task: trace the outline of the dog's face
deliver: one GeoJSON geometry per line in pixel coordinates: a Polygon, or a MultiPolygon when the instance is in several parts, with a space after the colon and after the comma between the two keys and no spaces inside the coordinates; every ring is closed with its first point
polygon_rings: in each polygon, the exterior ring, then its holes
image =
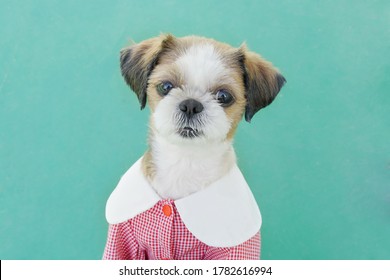
{"type": "Polygon", "coordinates": [[[246,121],[250,121],[257,111],[271,103],[285,82],[284,77],[269,63],[256,54],[247,50],[244,46],[237,48],[209,39],[194,36],[180,38],[176,38],[171,35],[162,35],[134,45],[121,51],[121,66],[122,74],[129,85],[137,95],[143,109],[148,99],[152,115],[151,122],[152,132],[161,136],[173,143],[221,142],[232,138],[235,130],[244,113],[246,121]]]}

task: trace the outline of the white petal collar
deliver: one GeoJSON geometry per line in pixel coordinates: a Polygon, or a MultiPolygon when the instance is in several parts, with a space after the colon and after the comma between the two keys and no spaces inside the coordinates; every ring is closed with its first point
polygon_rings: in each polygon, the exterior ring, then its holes
{"type": "MultiPolygon", "coordinates": [[[[261,214],[254,197],[242,174],[236,164],[226,175],[206,188],[200,191],[183,198],[174,201],[183,222],[191,233],[202,242],[210,246],[219,247],[228,247],[235,246],[244,242],[252,237],[260,230],[261,224],[261,214]]],[[[153,207],[158,201],[162,199],[153,189],[147,181],[144,176],[141,169],[141,159],[139,159],[122,177],[117,186],[108,199],[106,207],[106,219],[111,224],[115,224],[123,222],[153,207]]]]}

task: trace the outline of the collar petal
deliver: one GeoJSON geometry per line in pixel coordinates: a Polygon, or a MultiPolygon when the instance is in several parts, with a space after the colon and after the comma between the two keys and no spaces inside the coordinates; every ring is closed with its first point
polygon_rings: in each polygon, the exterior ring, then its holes
{"type": "Polygon", "coordinates": [[[239,245],[254,236],[260,230],[261,224],[261,214],[254,197],[242,174],[236,164],[229,173],[203,190],[181,199],[175,201],[176,206],[184,223],[190,232],[206,245],[217,247],[227,247],[239,245]]]}
{"type": "Polygon", "coordinates": [[[122,176],[117,186],[111,194],[106,205],[106,219],[111,224],[115,224],[123,222],[147,210],[157,203],[161,199],[148,183],[142,172],[141,167],[142,157],[122,176]]]}

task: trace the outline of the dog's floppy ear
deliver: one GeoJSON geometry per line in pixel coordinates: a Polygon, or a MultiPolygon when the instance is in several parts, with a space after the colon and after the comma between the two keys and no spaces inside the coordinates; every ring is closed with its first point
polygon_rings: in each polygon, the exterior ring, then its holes
{"type": "Polygon", "coordinates": [[[245,113],[245,120],[249,123],[256,112],[270,104],[274,99],[286,81],[286,80],[271,63],[268,62],[255,53],[247,50],[246,46],[244,45],[240,47],[241,57],[244,73],[244,80],[246,92],[246,97],[247,101],[245,113]]]}
{"type": "Polygon", "coordinates": [[[152,71],[157,64],[159,56],[168,48],[171,47],[175,39],[175,37],[169,34],[164,35],[143,41],[121,50],[120,55],[120,62],[121,72],[126,82],[136,94],[139,100],[142,109],[145,107],[146,103],[148,79],[152,71]]]}

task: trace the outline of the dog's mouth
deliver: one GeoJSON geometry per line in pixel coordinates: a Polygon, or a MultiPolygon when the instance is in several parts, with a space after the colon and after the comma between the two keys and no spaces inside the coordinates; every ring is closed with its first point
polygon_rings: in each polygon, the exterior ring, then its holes
{"type": "Polygon", "coordinates": [[[194,138],[200,136],[202,134],[201,131],[192,128],[188,126],[181,128],[178,130],[178,134],[184,138],[194,138]]]}

